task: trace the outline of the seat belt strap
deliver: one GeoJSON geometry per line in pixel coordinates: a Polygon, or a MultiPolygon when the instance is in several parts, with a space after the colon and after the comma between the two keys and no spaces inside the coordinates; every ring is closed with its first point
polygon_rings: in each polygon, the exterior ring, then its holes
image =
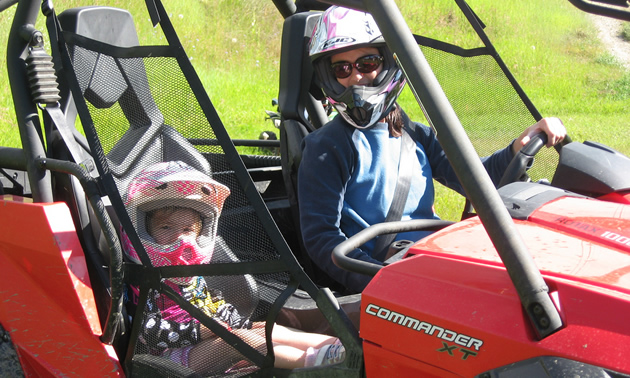
{"type": "MultiPolygon", "coordinates": [[[[413,159],[415,155],[416,143],[410,135],[407,130],[403,129],[400,152],[398,179],[391,204],[384,222],[388,222],[401,220],[405,205],[407,201],[411,181],[412,173],[413,159]]],[[[390,245],[394,240],[397,234],[384,234],[377,238],[372,256],[382,261],[386,255],[390,245]]]]}
{"type": "Polygon", "coordinates": [[[83,165],[87,172],[92,172],[95,168],[94,162],[90,156],[82,151],[71,130],[67,125],[65,116],[58,103],[54,105],[48,105],[44,108],[45,112],[50,118],[50,119],[61,136],[73,159],[78,164],[83,165]]]}

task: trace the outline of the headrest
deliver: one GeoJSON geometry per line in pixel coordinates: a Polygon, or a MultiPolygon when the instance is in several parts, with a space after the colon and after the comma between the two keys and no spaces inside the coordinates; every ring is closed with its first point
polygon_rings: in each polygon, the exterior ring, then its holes
{"type": "MultiPolygon", "coordinates": [[[[120,47],[131,47],[139,44],[134,22],[130,13],[126,10],[108,7],[90,6],[69,9],[61,13],[58,18],[64,31],[69,31],[94,40],[120,47]]],[[[89,70],[89,81],[79,83],[86,99],[97,108],[107,108],[112,106],[123,94],[127,90],[128,85],[116,63],[112,57],[78,48],[74,48],[73,60],[81,63],[81,69],[89,70]]]]}
{"type": "Polygon", "coordinates": [[[304,105],[300,101],[305,101],[304,94],[314,91],[315,98],[324,98],[320,88],[313,85],[313,68],[308,53],[307,45],[315,25],[322,12],[302,12],[289,17],[284,21],[282,39],[280,70],[280,77],[279,102],[278,107],[285,119],[303,120],[304,114],[304,105]]]}

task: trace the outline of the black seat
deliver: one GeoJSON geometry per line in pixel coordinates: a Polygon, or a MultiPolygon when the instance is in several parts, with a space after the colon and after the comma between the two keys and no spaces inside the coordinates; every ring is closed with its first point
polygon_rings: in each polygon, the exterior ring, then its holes
{"type": "MultiPolygon", "coordinates": [[[[207,174],[213,174],[209,162],[193,145],[176,130],[165,123],[164,118],[152,96],[146,71],[141,59],[116,60],[110,56],[76,47],[71,51],[74,66],[85,72],[77,77],[82,94],[90,105],[101,110],[119,106],[128,121],[127,130],[111,147],[104,146],[108,151],[105,157],[121,196],[125,193],[129,182],[142,170],[154,163],[164,161],[182,161],[207,174]]],[[[58,18],[64,31],[71,31],[82,36],[118,47],[133,47],[139,44],[134,22],[130,13],[125,10],[108,7],[91,6],[70,9],[61,13],[58,18]]],[[[250,316],[258,304],[259,297],[256,283],[250,275],[208,277],[209,285],[221,289],[227,301],[235,305],[240,313],[250,316]]],[[[220,238],[212,261],[227,262],[239,261],[237,257],[220,238]]],[[[106,251],[98,223],[93,221],[92,226],[99,242],[101,251],[106,251]]],[[[117,214],[109,207],[110,216],[115,220],[117,214]]]]}
{"type": "Polygon", "coordinates": [[[299,250],[294,252],[306,271],[316,284],[329,287],[335,290],[344,290],[341,286],[315,265],[308,255],[301,237],[299,214],[297,184],[297,176],[302,154],[302,140],[309,133],[322,126],[328,122],[328,116],[323,104],[324,96],[320,88],[315,84],[313,76],[313,69],[308,52],[308,43],[314,27],[322,12],[304,12],[295,14],[285,19],[283,27],[280,66],[279,100],[278,109],[282,117],[280,128],[281,161],[285,185],[295,226],[295,234],[298,238],[299,250]]]}

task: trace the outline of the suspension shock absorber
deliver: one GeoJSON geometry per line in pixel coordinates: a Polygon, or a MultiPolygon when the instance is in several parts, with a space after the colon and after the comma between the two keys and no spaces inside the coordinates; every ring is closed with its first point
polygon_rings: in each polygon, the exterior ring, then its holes
{"type": "Polygon", "coordinates": [[[25,60],[26,64],[27,75],[33,101],[38,104],[55,104],[61,100],[59,93],[57,78],[51,56],[44,50],[43,36],[41,32],[33,29],[29,31],[31,35],[29,46],[28,54],[25,60]]]}

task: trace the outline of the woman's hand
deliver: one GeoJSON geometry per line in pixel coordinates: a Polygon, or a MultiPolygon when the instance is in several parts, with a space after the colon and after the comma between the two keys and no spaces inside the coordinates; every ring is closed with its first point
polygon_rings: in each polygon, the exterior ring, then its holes
{"type": "Polygon", "coordinates": [[[546,133],[548,140],[546,146],[549,147],[553,146],[562,141],[566,135],[566,130],[560,119],[554,117],[544,118],[533,125],[525,129],[521,135],[516,139],[512,145],[512,150],[515,155],[522,147],[528,143],[532,136],[542,131],[546,133]]]}

